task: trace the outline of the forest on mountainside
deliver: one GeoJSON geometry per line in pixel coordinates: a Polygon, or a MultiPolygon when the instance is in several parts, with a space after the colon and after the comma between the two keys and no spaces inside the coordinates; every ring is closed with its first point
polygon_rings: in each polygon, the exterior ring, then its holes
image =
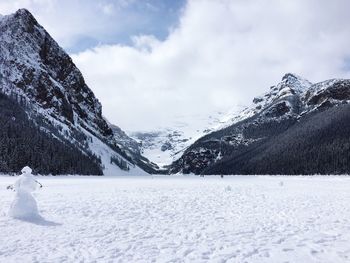
{"type": "Polygon", "coordinates": [[[15,173],[20,171],[23,167],[27,165],[33,168],[34,172],[41,174],[50,174],[54,175],[63,174],[103,175],[101,164],[101,160],[94,155],[90,154],[85,154],[80,151],[63,138],[59,138],[48,134],[47,129],[52,129],[52,134],[59,134],[54,132],[55,127],[45,127],[45,130],[36,125],[28,116],[23,105],[7,95],[0,93],[0,173],[15,173]]]}

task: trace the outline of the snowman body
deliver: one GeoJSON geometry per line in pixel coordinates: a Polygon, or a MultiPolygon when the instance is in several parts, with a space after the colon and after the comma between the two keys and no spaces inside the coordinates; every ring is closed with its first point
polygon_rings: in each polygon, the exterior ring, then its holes
{"type": "Polygon", "coordinates": [[[16,191],[16,195],[9,212],[9,215],[14,218],[21,219],[34,219],[40,217],[38,210],[37,204],[32,194],[37,188],[37,183],[30,171],[24,168],[22,171],[22,175],[20,175],[18,179],[14,185],[14,190],[16,191]]]}

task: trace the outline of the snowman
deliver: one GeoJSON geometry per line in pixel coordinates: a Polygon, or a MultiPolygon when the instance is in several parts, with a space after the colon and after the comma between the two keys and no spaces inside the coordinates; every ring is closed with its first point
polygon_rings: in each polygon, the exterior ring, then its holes
{"type": "Polygon", "coordinates": [[[41,217],[38,211],[37,203],[32,194],[36,190],[38,186],[42,187],[42,185],[34,179],[34,177],[32,174],[32,169],[27,166],[21,170],[22,174],[19,177],[15,183],[12,188],[16,193],[15,198],[10,208],[9,215],[14,218],[30,220],[31,219],[39,218],[41,217]]]}

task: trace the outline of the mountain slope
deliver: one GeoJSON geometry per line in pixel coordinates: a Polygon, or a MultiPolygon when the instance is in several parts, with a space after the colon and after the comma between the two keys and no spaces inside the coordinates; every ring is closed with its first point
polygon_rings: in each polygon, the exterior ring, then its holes
{"type": "Polygon", "coordinates": [[[350,146],[348,121],[350,117],[349,105],[350,93],[350,80],[329,80],[321,83],[313,84],[293,74],[286,74],[280,83],[270,88],[270,91],[259,97],[254,98],[252,106],[246,109],[232,121],[232,124],[203,137],[194,143],[184,154],[180,159],[173,163],[171,170],[172,174],[178,172],[202,174],[313,174],[317,173],[326,174],[335,173],[333,174],[350,173],[350,168],[348,161],[348,152],[350,146]]]}
{"type": "Polygon", "coordinates": [[[132,170],[138,173],[142,173],[133,160],[119,146],[114,133],[111,127],[102,116],[102,107],[100,103],[86,84],[82,75],[71,59],[27,10],[21,9],[14,14],[0,17],[0,82],[1,92],[24,102],[27,115],[31,121],[40,127],[51,127],[45,131],[50,134],[52,130],[58,131],[65,143],[69,143],[75,148],[86,155],[96,155],[101,161],[101,167],[105,174],[117,174],[123,171],[132,170]]]}
{"type": "Polygon", "coordinates": [[[123,150],[128,158],[132,160],[133,164],[134,163],[145,171],[151,174],[155,174],[160,173],[162,172],[157,164],[154,163],[150,161],[150,160],[143,156],[142,148],[140,144],[137,141],[130,137],[122,130],[117,126],[115,125],[111,125],[111,127],[113,131],[114,137],[117,142],[118,147],[123,150]]]}
{"type": "MultiPolygon", "coordinates": [[[[1,172],[7,173],[19,171],[29,163],[36,172],[42,174],[51,174],[55,175],[60,173],[69,174],[81,174],[102,175],[101,162],[97,157],[91,154],[84,154],[68,142],[62,142],[62,137],[54,130],[50,131],[58,137],[54,138],[42,130],[31,122],[22,106],[14,100],[9,98],[5,95],[0,93],[0,162],[1,172]]],[[[47,125],[45,129],[50,129],[47,125]]]]}

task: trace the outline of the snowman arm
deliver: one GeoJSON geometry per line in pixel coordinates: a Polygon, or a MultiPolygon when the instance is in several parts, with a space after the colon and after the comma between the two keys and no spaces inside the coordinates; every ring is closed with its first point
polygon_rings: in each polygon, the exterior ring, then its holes
{"type": "Polygon", "coordinates": [[[39,186],[41,188],[44,186],[39,182],[36,180],[34,180],[39,186]]]}

